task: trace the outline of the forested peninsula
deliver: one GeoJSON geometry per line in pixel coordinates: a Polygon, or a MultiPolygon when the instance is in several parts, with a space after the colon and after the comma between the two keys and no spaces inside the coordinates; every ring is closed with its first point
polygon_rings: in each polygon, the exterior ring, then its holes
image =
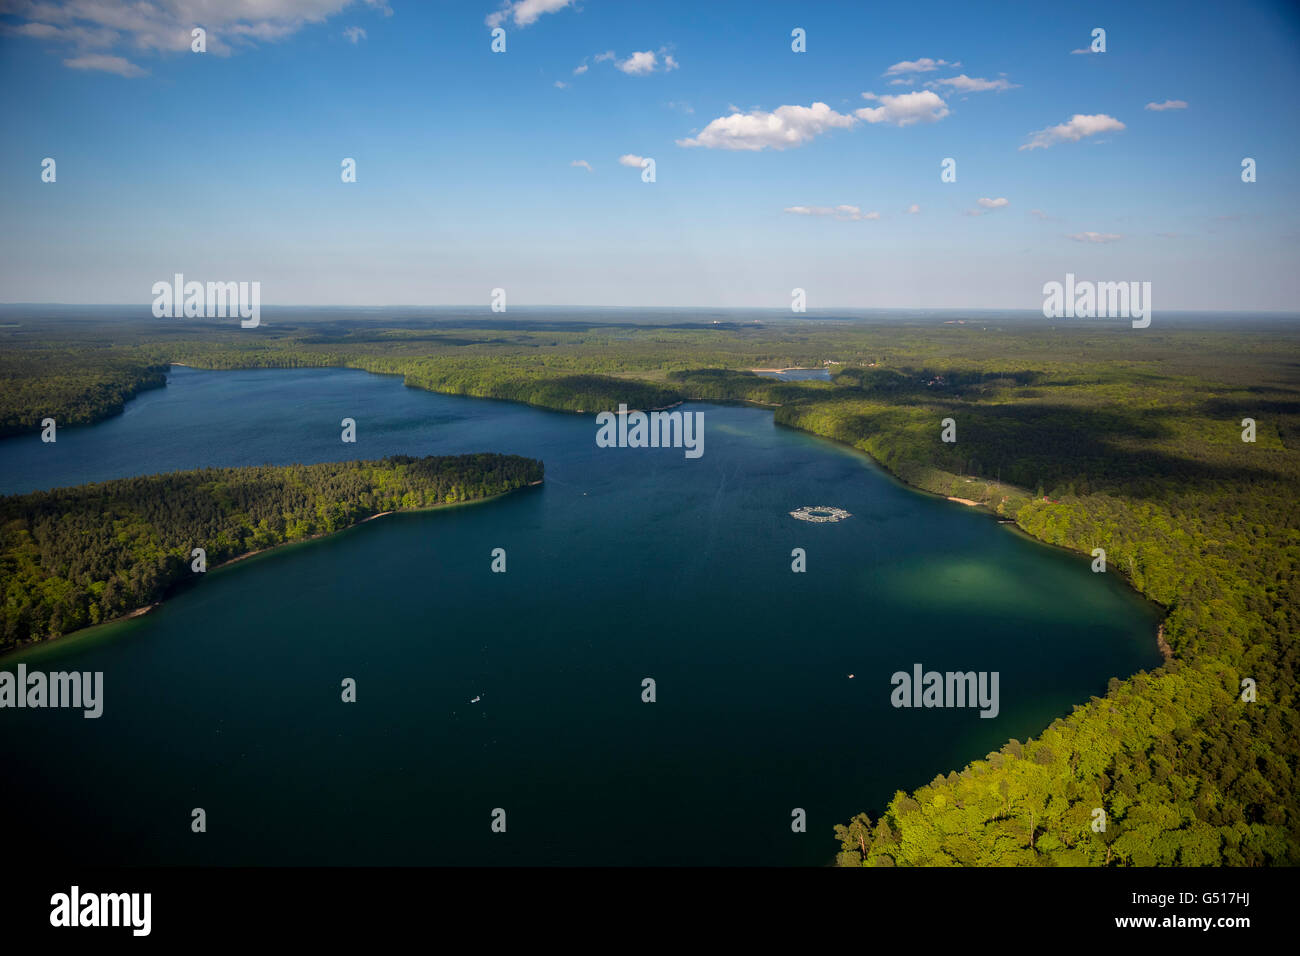
{"type": "Polygon", "coordinates": [[[267,548],[339,531],[386,512],[421,509],[488,498],[542,481],[543,462],[518,456],[484,453],[436,457],[395,456],[373,461],[350,461],[307,465],[213,468],[131,478],[0,498],[0,650],[57,636],[119,617],[162,600],[174,587],[197,578],[194,549],[203,549],[206,568],[267,548]]]}
{"type": "Polygon", "coordinates": [[[1039,539],[1086,555],[1102,547],[1112,572],[1170,610],[1162,632],[1174,657],[1153,672],[1115,676],[1107,689],[1027,742],[1017,741],[929,782],[900,780],[894,797],[837,827],[840,865],[1300,865],[1300,718],[1295,695],[1300,669],[1300,382],[1300,331],[1292,324],[1227,317],[1218,323],[1147,329],[971,316],[967,321],[907,320],[593,326],[575,322],[475,323],[296,321],[252,335],[200,323],[72,324],[0,332],[0,347],[11,349],[0,370],[0,425],[36,432],[42,416],[74,415],[93,397],[70,386],[78,375],[95,376],[110,355],[123,388],[171,361],[212,369],[340,366],[403,376],[406,384],[441,392],[516,400],[566,411],[659,407],[686,398],[774,404],[777,423],[853,445],[916,488],[979,502],[1039,539]],[[779,382],[744,369],[818,366],[829,368],[833,382],[779,382]],[[940,441],[945,418],[956,421],[956,443],[940,441]]]}

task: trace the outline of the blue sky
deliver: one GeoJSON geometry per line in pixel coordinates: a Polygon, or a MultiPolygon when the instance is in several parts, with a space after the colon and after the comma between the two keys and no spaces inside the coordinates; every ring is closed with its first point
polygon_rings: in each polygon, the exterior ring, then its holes
{"type": "Polygon", "coordinates": [[[1291,3],[941,3],[911,4],[525,0],[521,3],[159,0],[131,4],[8,1],[0,17],[2,298],[4,302],[149,303],[153,283],[183,271],[187,279],[261,281],[263,305],[485,304],[498,286],[512,305],[789,306],[791,288],[805,288],[809,307],[1040,308],[1043,284],[1073,272],[1082,279],[1152,281],[1154,309],[1295,310],[1299,296],[1300,17],[1291,3]],[[655,183],[646,183],[627,155],[655,159],[655,183]],[[207,29],[208,53],[190,52],[192,25],[207,29]],[[1090,47],[1094,27],[1106,30],[1106,53],[1072,53],[1090,47]],[[491,52],[490,21],[505,29],[506,53],[491,52]],[[357,183],[340,182],[342,158],[357,160],[357,183]],[[1257,160],[1257,182],[1241,182],[1242,158],[1257,160]],[[943,158],[956,159],[956,183],[940,182],[943,158]],[[41,182],[43,158],[57,160],[57,182],[41,182]],[[806,53],[791,51],[793,28],[806,30],[806,53]]]}

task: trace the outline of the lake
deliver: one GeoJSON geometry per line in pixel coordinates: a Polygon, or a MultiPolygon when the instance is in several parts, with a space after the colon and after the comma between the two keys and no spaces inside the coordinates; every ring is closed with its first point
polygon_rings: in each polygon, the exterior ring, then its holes
{"type": "Polygon", "coordinates": [[[1006,739],[1032,736],[1119,677],[1162,663],[1154,642],[1159,612],[1111,575],[1090,573],[1089,559],[1036,544],[972,509],[905,488],[856,451],[775,425],[769,410],[704,403],[704,456],[688,460],[681,449],[597,448],[595,418],[406,389],[400,379],[341,369],[210,372],[174,367],[166,388],[143,393],[101,425],[61,429],[56,445],[28,436],[0,441],[0,491],[7,493],[186,468],[491,451],[542,458],[546,484],[485,503],[392,517],[216,570],[147,616],[90,630],[4,659],[0,667],[104,672],[104,716],[88,721],[77,711],[0,709],[0,745],[9,818],[8,858],[49,862],[204,864],[829,864],[838,848],[830,827],[999,747],[1006,739]],[[920,663],[928,670],[998,672],[1001,710],[992,720],[969,708],[893,708],[891,675],[920,663]],[[788,513],[804,506],[832,506],[852,513],[840,522],[798,522],[788,513]],[[339,441],[341,418],[357,420],[357,445],[339,441]],[[491,550],[507,549],[507,573],[490,572],[491,550]],[[357,680],[357,703],[340,702],[340,681],[357,680]],[[190,832],[194,807],[207,811],[207,833],[190,832]],[[807,573],[791,572],[793,548],[806,549],[807,573]],[[807,833],[791,832],[794,809],[807,812],[807,833]],[[506,810],[506,833],[491,831],[493,809],[506,810]],[[642,679],[655,680],[656,702],[642,702],[642,679]]]}
{"type": "Polygon", "coordinates": [[[776,371],[766,371],[755,373],[762,377],[767,377],[787,381],[831,381],[830,369],[804,369],[792,368],[776,371]]]}

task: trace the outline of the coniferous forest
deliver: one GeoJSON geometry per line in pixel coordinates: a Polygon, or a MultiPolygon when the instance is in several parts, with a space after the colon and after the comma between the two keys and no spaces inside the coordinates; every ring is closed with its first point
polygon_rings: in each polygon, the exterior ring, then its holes
{"type": "Polygon", "coordinates": [[[194,549],[203,549],[206,569],[245,554],[345,529],[380,513],[466,502],[502,494],[543,480],[542,462],[512,455],[472,454],[437,457],[395,456],[379,460],[272,467],[216,468],[132,478],[0,498],[0,646],[6,647],[56,636],[118,617],[162,599],[172,587],[196,578],[194,549]]]}

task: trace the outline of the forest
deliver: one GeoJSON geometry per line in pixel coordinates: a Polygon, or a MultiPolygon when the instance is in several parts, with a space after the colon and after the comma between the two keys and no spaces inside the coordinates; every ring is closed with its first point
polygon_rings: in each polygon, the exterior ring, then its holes
{"type": "Polygon", "coordinates": [[[1155,323],[1149,329],[972,315],[959,319],[799,320],[711,324],[584,326],[578,323],[285,321],[253,334],[171,321],[110,326],[88,322],[0,330],[0,423],[22,431],[37,431],[41,418],[115,414],[121,398],[172,361],[209,369],[343,366],[402,376],[411,387],[520,401],[564,411],[659,407],[683,400],[742,401],[771,406],[777,423],[852,445],[922,491],[974,500],[1042,541],[1087,554],[1104,547],[1110,570],[1168,610],[1162,633],[1172,655],[1158,670],[1113,678],[1108,688],[1026,741],[1011,740],[995,752],[927,780],[902,780],[889,800],[848,809],[827,849],[840,865],[1256,865],[1300,863],[1300,720],[1295,697],[1300,609],[1300,328],[1233,315],[1215,322],[1155,323]],[[756,376],[749,368],[828,367],[832,382],[782,382],[756,376]],[[955,421],[956,442],[941,441],[941,421],[955,421]],[[1255,441],[1243,441],[1245,418],[1255,422],[1255,441]]]}
{"type": "Polygon", "coordinates": [[[382,512],[428,508],[500,495],[543,480],[542,462],[517,456],[484,453],[441,457],[395,456],[379,460],[301,465],[206,469],[124,479],[0,498],[0,648],[11,648],[114,619],[163,599],[171,589],[196,579],[194,549],[204,549],[205,570],[248,553],[345,529],[382,512]]]}

